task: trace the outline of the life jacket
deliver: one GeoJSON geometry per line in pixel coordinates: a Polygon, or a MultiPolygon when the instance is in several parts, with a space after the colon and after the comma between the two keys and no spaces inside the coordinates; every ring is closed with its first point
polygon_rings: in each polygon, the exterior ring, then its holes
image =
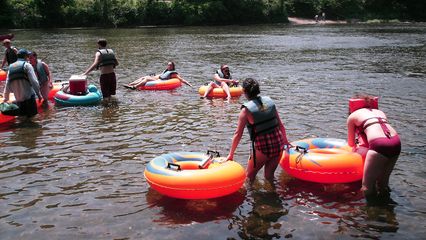
{"type": "Polygon", "coordinates": [[[5,54],[8,65],[10,65],[18,60],[18,58],[16,52],[14,51],[16,48],[12,46],[12,47],[9,48],[5,50],[5,54]]]}
{"type": "Polygon", "coordinates": [[[48,76],[46,72],[43,64],[41,60],[37,60],[37,63],[35,68],[34,69],[38,79],[39,84],[41,85],[46,82],[48,81],[48,76]]]}
{"type": "Polygon", "coordinates": [[[247,124],[247,127],[251,140],[254,141],[256,136],[266,134],[274,131],[277,126],[278,128],[278,120],[276,117],[276,108],[274,103],[271,98],[264,96],[255,99],[243,104],[242,108],[243,107],[247,108],[247,109],[253,116],[254,120],[254,124],[247,124]]]}
{"type": "MultiPolygon", "coordinates": [[[[230,73],[229,74],[229,75],[225,77],[225,76],[221,69],[217,69],[219,70],[216,70],[216,75],[217,73],[220,78],[228,79],[232,79],[232,77],[230,73]]],[[[214,82],[218,85],[221,85],[221,82],[220,81],[216,81],[214,82]]],[[[229,85],[228,82],[227,84],[229,85]]]]}
{"type": "Polygon", "coordinates": [[[101,54],[100,57],[100,62],[97,67],[99,68],[100,67],[104,66],[113,65],[114,68],[117,64],[117,61],[114,53],[112,49],[100,49],[97,51],[101,54]]]}
{"type": "Polygon", "coordinates": [[[216,70],[216,74],[218,74],[220,78],[228,79],[232,79],[232,77],[230,73],[229,74],[228,76],[225,76],[221,69],[217,69],[219,70],[216,70]]]}
{"type": "Polygon", "coordinates": [[[359,109],[363,108],[367,108],[378,109],[378,97],[374,97],[371,103],[369,103],[364,99],[355,99],[353,98],[349,99],[349,113],[352,113],[359,109]]]}
{"type": "Polygon", "coordinates": [[[164,72],[158,77],[162,80],[167,80],[171,79],[173,74],[178,74],[177,71],[173,70],[170,70],[172,71],[165,69],[167,70],[162,71],[164,72]]]}
{"type": "Polygon", "coordinates": [[[9,82],[14,81],[12,80],[24,79],[28,81],[29,81],[28,75],[27,74],[24,68],[26,61],[25,61],[22,59],[18,59],[16,62],[12,63],[13,64],[9,66],[8,74],[9,78],[9,82]]]}

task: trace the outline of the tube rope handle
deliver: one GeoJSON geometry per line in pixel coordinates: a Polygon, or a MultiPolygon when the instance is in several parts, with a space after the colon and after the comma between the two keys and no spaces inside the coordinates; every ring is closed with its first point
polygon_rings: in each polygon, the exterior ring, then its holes
{"type": "Polygon", "coordinates": [[[172,167],[177,167],[176,171],[177,169],[177,171],[181,171],[182,170],[180,165],[178,164],[168,162],[166,169],[167,168],[173,170],[174,170],[172,167]]]}
{"type": "Polygon", "coordinates": [[[301,162],[303,158],[304,154],[308,153],[308,149],[304,147],[298,146],[297,145],[295,146],[296,148],[295,150],[300,153],[296,158],[295,161],[296,159],[296,165],[302,164],[301,163],[301,162]]]}

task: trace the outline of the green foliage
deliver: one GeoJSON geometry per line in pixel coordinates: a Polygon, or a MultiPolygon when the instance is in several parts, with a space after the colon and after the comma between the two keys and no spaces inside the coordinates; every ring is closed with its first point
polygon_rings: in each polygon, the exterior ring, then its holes
{"type": "Polygon", "coordinates": [[[10,16],[12,15],[13,11],[12,7],[10,6],[8,1],[6,0],[0,0],[0,28],[4,28],[4,26],[9,26],[13,24],[12,19],[10,16]]]}
{"type": "Polygon", "coordinates": [[[422,0],[176,0],[172,1],[152,0],[0,0],[0,25],[4,28],[59,27],[109,27],[151,25],[213,25],[287,22],[287,15],[310,18],[325,11],[327,19],[349,19],[353,18],[365,20],[374,19],[426,20],[424,12],[426,8],[426,1],[422,0]]]}

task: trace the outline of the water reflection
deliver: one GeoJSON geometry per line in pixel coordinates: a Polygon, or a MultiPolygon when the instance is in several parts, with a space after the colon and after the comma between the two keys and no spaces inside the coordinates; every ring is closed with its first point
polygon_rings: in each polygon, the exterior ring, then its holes
{"type": "Polygon", "coordinates": [[[15,134],[11,137],[11,140],[15,146],[19,146],[24,147],[27,149],[32,149],[36,148],[37,144],[37,139],[42,137],[43,129],[41,125],[33,119],[29,119],[25,117],[18,117],[17,122],[12,127],[15,134]],[[25,138],[21,137],[23,136],[27,136],[25,138]]]}
{"type": "Polygon", "coordinates": [[[176,224],[183,224],[202,223],[211,221],[231,218],[236,210],[243,202],[245,198],[246,192],[244,189],[224,197],[205,200],[191,200],[177,199],[164,196],[151,189],[146,193],[146,200],[150,207],[151,208],[161,208],[152,221],[161,225],[168,225],[172,226],[176,224]]]}
{"type": "Polygon", "coordinates": [[[361,182],[348,183],[344,184],[324,184],[308,182],[295,179],[285,173],[281,173],[279,180],[279,187],[278,192],[280,197],[291,203],[292,207],[292,211],[301,211],[305,213],[310,220],[319,219],[321,225],[337,224],[333,234],[338,234],[350,235],[354,237],[371,238],[375,239],[380,237],[382,233],[391,232],[397,232],[399,225],[394,211],[395,205],[371,206],[366,206],[362,192],[360,190],[361,182]]]}
{"type": "Polygon", "coordinates": [[[286,224],[279,220],[283,218],[288,214],[289,210],[287,204],[282,201],[275,188],[274,185],[267,181],[264,182],[256,180],[249,186],[249,196],[247,196],[248,205],[252,208],[247,213],[243,213],[238,217],[234,217],[229,225],[238,229],[238,235],[243,239],[269,239],[280,238],[280,236],[289,237],[291,236],[290,232],[283,234],[286,230],[282,229],[286,224]]]}

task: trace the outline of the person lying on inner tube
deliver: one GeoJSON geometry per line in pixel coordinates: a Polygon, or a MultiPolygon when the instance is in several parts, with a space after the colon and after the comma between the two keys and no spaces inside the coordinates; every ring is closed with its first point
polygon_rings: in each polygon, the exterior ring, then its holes
{"type": "Polygon", "coordinates": [[[191,87],[192,87],[192,85],[180,76],[176,70],[175,69],[175,63],[171,61],[172,62],[168,62],[167,67],[162,73],[154,76],[145,76],[138,79],[132,82],[127,85],[125,85],[125,87],[133,89],[137,89],[139,87],[144,86],[147,82],[151,81],[162,80],[168,80],[172,78],[176,78],[180,80],[183,83],[191,87]]]}

